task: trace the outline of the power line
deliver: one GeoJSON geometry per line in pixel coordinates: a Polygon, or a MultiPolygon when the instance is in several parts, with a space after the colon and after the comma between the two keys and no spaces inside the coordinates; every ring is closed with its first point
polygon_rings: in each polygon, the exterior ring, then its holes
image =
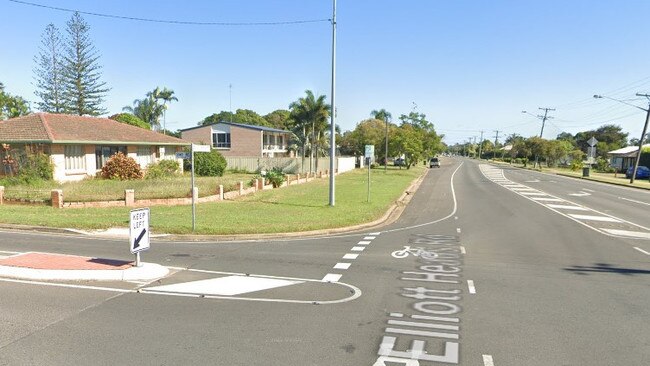
{"type": "Polygon", "coordinates": [[[209,22],[187,21],[156,19],[134,17],[100,13],[90,12],[58,7],[50,6],[18,0],[7,0],[18,4],[66,12],[77,12],[82,14],[107,18],[126,20],[145,22],[181,25],[206,26],[268,26],[291,25],[325,22],[331,22],[330,18],[322,19],[298,20],[290,21],[255,22],[209,22]]]}

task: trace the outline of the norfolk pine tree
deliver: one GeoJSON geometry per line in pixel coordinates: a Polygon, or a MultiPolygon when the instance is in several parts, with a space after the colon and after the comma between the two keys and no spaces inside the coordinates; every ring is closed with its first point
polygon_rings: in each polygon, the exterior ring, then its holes
{"type": "Polygon", "coordinates": [[[90,115],[94,116],[106,113],[101,105],[108,90],[105,82],[100,81],[101,74],[98,70],[102,69],[98,62],[99,57],[90,39],[89,34],[90,27],[84,20],[79,13],[75,12],[71,19],[66,23],[68,37],[65,46],[63,74],[64,84],[64,98],[66,102],[66,112],[81,115],[90,115]]]}
{"type": "Polygon", "coordinates": [[[34,59],[36,66],[34,70],[37,91],[36,89],[35,93],[41,100],[37,103],[38,109],[44,112],[59,113],[64,113],[66,104],[63,98],[63,85],[62,44],[63,46],[59,30],[52,23],[46,26],[41,41],[42,45],[39,49],[39,54],[34,59]]]}

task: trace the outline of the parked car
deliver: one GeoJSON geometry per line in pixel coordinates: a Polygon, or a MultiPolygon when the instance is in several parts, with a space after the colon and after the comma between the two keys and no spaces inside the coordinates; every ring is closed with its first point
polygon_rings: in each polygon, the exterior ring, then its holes
{"type": "MultiPolygon", "coordinates": [[[[638,168],[636,174],[635,179],[649,179],[650,177],[650,170],[648,167],[644,166],[638,166],[638,168]]],[[[631,178],[632,176],[634,166],[631,166],[627,169],[626,174],[626,178],[631,178]]]]}
{"type": "Polygon", "coordinates": [[[402,158],[398,158],[394,160],[394,166],[405,166],[406,164],[404,159],[402,158]]]}
{"type": "Polygon", "coordinates": [[[431,158],[429,162],[429,166],[430,168],[434,168],[435,167],[440,168],[440,163],[438,158],[434,157],[435,158],[431,158]]]}

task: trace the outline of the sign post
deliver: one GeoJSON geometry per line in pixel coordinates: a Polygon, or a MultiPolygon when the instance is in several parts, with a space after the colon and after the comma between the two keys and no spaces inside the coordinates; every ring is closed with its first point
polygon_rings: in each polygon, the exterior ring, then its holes
{"type": "Polygon", "coordinates": [[[599,142],[598,141],[595,137],[592,136],[587,142],[589,146],[588,150],[587,159],[588,164],[593,164],[595,163],[596,149],[595,145],[599,142]]]}
{"type": "Polygon", "coordinates": [[[374,157],[374,145],[365,145],[365,152],[364,156],[365,158],[368,171],[367,194],[367,202],[369,202],[370,198],[370,167],[372,160],[374,157]]]}
{"type": "Polygon", "coordinates": [[[141,208],[141,209],[130,210],[130,225],[129,230],[130,250],[132,254],[136,255],[135,267],[141,267],[140,258],[140,252],[150,248],[150,239],[149,222],[150,212],[149,208],[141,208]]]}

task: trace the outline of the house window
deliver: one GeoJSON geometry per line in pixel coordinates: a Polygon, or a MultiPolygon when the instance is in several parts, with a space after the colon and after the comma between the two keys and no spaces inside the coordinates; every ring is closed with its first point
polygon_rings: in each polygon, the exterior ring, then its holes
{"type": "Polygon", "coordinates": [[[278,138],[278,140],[277,144],[281,146],[279,147],[283,147],[284,145],[283,137],[284,136],[280,135],[276,138],[278,138]]]}
{"type": "Polygon", "coordinates": [[[126,146],[95,146],[96,168],[99,169],[105,166],[107,161],[114,155],[118,152],[120,152],[127,156],[127,150],[126,146]]]}
{"type": "Polygon", "coordinates": [[[147,166],[153,162],[152,152],[151,151],[151,147],[149,146],[138,146],[137,151],[137,161],[139,165],[143,168],[147,167],[147,166]]]}
{"type": "Polygon", "coordinates": [[[230,148],[231,146],[231,138],[230,133],[217,132],[213,133],[212,138],[213,147],[218,148],[230,148]]]}
{"type": "Polygon", "coordinates": [[[85,171],[86,166],[85,161],[85,156],[82,145],[66,145],[64,148],[65,171],[68,172],[81,171],[85,171]]]}

